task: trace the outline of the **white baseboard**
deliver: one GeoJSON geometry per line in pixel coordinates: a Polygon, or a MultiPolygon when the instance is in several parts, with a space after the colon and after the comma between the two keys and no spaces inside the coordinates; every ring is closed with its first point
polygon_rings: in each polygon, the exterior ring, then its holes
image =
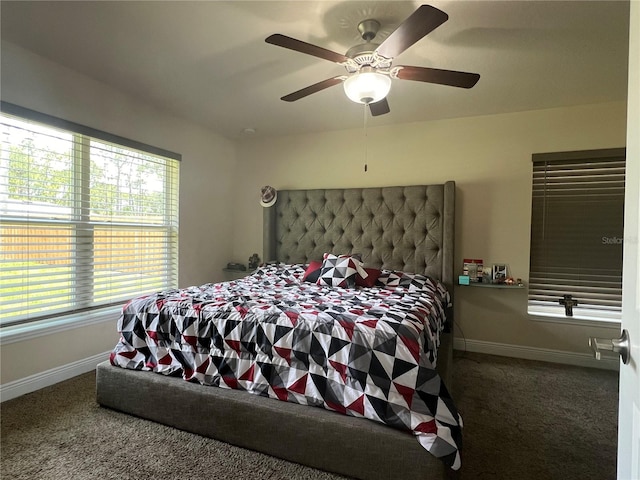
{"type": "Polygon", "coordinates": [[[79,375],[90,372],[96,368],[97,364],[108,359],[111,351],[107,351],[90,357],[23,378],[0,385],[0,403],[72,378],[79,375]]]}
{"type": "Polygon", "coordinates": [[[458,350],[533,360],[578,366],[612,370],[619,370],[619,365],[620,361],[618,356],[606,356],[602,355],[601,360],[596,360],[592,355],[580,353],[514,345],[505,344],[475,340],[456,337],[454,340],[454,349],[458,350]]]}

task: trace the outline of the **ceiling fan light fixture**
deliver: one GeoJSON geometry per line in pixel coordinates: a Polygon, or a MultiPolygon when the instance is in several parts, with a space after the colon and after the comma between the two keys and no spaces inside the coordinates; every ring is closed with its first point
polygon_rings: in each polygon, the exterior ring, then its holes
{"type": "Polygon", "coordinates": [[[391,78],[387,75],[373,71],[362,71],[352,75],[344,81],[343,85],[347,97],[354,102],[364,104],[375,103],[385,98],[389,93],[391,86],[391,78]]]}

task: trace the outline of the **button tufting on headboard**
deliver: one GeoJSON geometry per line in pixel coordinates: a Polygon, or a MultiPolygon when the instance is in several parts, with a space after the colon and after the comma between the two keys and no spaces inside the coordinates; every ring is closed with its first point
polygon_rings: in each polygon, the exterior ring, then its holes
{"type": "Polygon", "coordinates": [[[332,252],[338,254],[361,253],[365,265],[428,274],[452,284],[453,272],[453,230],[455,185],[451,181],[446,184],[419,186],[315,190],[278,190],[279,198],[271,213],[265,211],[265,259],[301,263],[321,259],[324,252],[332,252]]]}

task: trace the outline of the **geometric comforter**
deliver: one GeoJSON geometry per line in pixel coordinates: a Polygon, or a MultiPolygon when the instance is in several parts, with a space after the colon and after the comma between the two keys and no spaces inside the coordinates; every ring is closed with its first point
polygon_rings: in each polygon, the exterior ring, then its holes
{"type": "Polygon", "coordinates": [[[425,276],[384,270],[373,288],[342,288],[321,286],[302,281],[305,265],[264,265],[242,280],[165,291],[133,299],[125,305],[118,323],[120,339],[110,358],[112,364],[120,367],[182,376],[186,380],[219,387],[243,390],[259,395],[296,403],[320,407],[348,415],[367,418],[414,434],[423,447],[453,469],[460,468],[460,457],[462,420],[443,382],[435,370],[440,333],[443,328],[449,295],[440,283],[425,276]]]}

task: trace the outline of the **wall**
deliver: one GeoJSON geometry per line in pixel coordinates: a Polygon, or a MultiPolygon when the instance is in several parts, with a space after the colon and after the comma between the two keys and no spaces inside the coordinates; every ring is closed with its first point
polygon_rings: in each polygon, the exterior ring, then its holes
{"type": "MultiPolygon", "coordinates": [[[[2,41],[2,100],[111,133],[182,154],[180,186],[179,282],[181,287],[222,280],[222,269],[232,253],[232,236],[218,226],[231,224],[232,214],[226,201],[233,190],[236,161],[234,143],[196,125],[154,109],[103,84],[31,53],[8,42],[2,41]]],[[[116,343],[115,318],[109,321],[14,343],[3,343],[1,350],[1,380],[4,384],[78,361],[111,350],[116,343]]]]}
{"type": "MultiPolygon", "coordinates": [[[[262,212],[258,202],[260,186],[269,184],[278,189],[376,186],[431,183],[455,180],[457,187],[456,238],[456,265],[461,267],[463,257],[481,258],[487,263],[507,263],[514,277],[528,278],[529,259],[532,153],[619,147],[625,145],[626,119],[626,103],[604,104],[420,123],[390,127],[368,126],[366,151],[363,145],[363,131],[359,130],[244,141],[238,148],[238,166],[244,173],[243,188],[236,193],[235,257],[244,258],[253,252],[262,252],[261,219],[262,212]]],[[[615,337],[620,328],[599,328],[534,321],[526,314],[526,290],[510,291],[455,287],[458,347],[535,358],[540,348],[549,360],[559,351],[561,360],[571,363],[574,356],[579,364],[590,353],[588,336],[615,337]]]]}

